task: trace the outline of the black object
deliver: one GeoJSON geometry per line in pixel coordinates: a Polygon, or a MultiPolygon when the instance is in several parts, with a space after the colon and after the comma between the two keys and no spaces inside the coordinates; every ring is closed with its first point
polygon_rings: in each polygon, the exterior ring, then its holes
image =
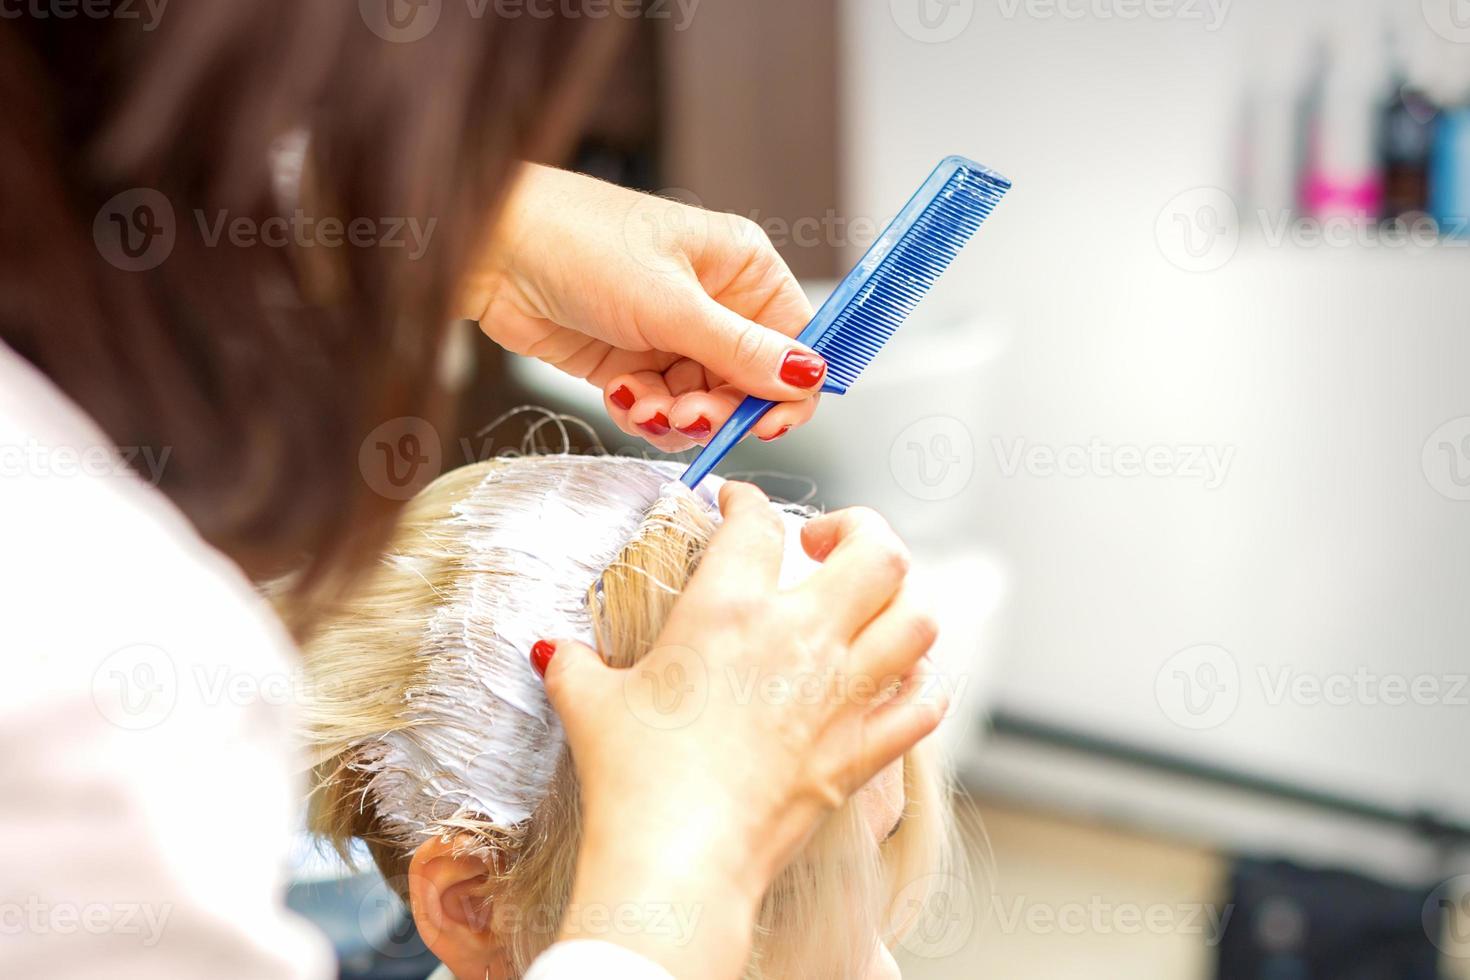
{"type": "Polygon", "coordinates": [[[294,883],[288,889],[286,905],[324,931],[335,949],[339,965],[339,980],[425,980],[440,964],[423,943],[406,908],[375,870],[334,880],[294,883]]]}
{"type": "Polygon", "coordinates": [[[1384,170],[1383,220],[1408,219],[1424,215],[1428,207],[1429,193],[1428,179],[1436,110],[1426,97],[1408,88],[1401,88],[1382,114],[1379,141],[1384,170]]]}
{"type": "Polygon", "coordinates": [[[1218,949],[1216,980],[1438,980],[1439,951],[1435,944],[1443,924],[1443,908],[1432,900],[1430,890],[1400,888],[1344,871],[1306,869],[1287,862],[1240,859],[1232,874],[1232,913],[1218,949]]]}

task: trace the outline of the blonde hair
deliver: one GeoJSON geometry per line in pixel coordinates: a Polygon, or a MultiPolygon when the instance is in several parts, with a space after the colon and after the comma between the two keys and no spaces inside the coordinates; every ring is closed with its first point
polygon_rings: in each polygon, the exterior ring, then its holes
{"type": "MultiPolygon", "coordinates": [[[[530,468],[519,475],[536,479],[536,458],[492,461],[450,472],[422,491],[406,508],[386,557],[350,597],[325,614],[303,647],[308,684],[304,736],[316,752],[311,801],[311,827],[344,852],[353,837],[365,842],[384,877],[407,902],[407,869],[417,844],[433,835],[453,844],[457,852],[478,852],[495,871],[485,885],[493,922],[516,922],[498,936],[512,966],[520,973],[554,940],[568,902],[580,834],[578,790],[569,755],[562,747],[548,788],[527,819],[509,827],[457,803],[424,823],[414,841],[386,814],[373,780],[381,764],[381,741],[417,724],[411,701],[424,694],[433,647],[425,641],[434,613],[467,577],[495,589],[516,589],[514,575],[467,558],[459,516],[470,493],[507,468],[530,468]]],[[[828,820],[801,854],[778,878],[764,899],[748,978],[855,976],[872,953],[870,936],[892,940],[922,913],[924,880],[940,880],[955,859],[946,781],[924,746],[905,757],[905,812],[896,834],[876,850],[857,806],[850,802],[828,820]]],[[[697,566],[719,518],[691,495],[659,499],[660,503],[585,596],[601,653],[612,667],[632,668],[653,645],[675,600],[697,566]]],[[[606,457],[540,457],[574,461],[577,468],[609,467],[606,457]]],[[[515,512],[495,516],[515,521],[515,512]]]]}

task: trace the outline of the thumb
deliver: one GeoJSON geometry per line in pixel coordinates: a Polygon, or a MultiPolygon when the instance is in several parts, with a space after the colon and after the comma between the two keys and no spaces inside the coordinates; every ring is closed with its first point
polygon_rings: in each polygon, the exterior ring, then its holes
{"type": "Polygon", "coordinates": [[[574,640],[538,641],[532,652],[533,663],[542,674],[548,700],[561,719],[569,738],[574,740],[584,721],[588,720],[605,691],[611,689],[614,680],[612,671],[593,648],[574,640]]]}
{"type": "Polygon", "coordinates": [[[692,309],[674,319],[659,341],[668,351],[693,360],[747,394],[775,401],[801,401],[817,393],[826,377],[826,362],[808,346],[779,331],[743,317],[701,293],[692,300],[692,309]]]}

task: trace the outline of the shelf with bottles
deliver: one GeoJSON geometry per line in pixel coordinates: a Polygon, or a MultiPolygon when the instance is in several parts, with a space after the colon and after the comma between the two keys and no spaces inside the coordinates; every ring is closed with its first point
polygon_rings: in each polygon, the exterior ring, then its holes
{"type": "Polygon", "coordinates": [[[1308,22],[1297,37],[1284,42],[1278,37],[1247,97],[1241,157],[1246,203],[1244,210],[1260,217],[1264,237],[1285,235],[1310,246],[1329,236],[1341,245],[1347,238],[1368,245],[1415,249],[1470,240],[1470,47],[1422,43],[1423,24],[1415,31],[1387,18],[1377,30],[1372,19],[1353,18],[1347,5],[1319,22],[1308,22]]]}

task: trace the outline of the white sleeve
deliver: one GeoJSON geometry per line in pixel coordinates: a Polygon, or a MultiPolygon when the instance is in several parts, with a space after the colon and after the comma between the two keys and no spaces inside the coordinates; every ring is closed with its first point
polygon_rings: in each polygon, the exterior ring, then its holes
{"type": "Polygon", "coordinates": [[[615,944],[597,940],[573,940],[553,945],[534,962],[523,980],[583,980],[588,977],[595,977],[599,980],[675,980],[668,971],[631,950],[615,944]]]}
{"type": "Polygon", "coordinates": [[[299,806],[291,743],[292,653],[286,633],[235,568],[206,546],[165,499],[145,483],[119,474],[83,420],[58,431],[57,422],[76,411],[34,377],[6,363],[10,353],[0,346],[0,639],[5,671],[0,700],[0,976],[62,980],[221,977],[267,980],[322,980],[335,974],[326,937],[284,909],[285,862],[299,806]]]}

